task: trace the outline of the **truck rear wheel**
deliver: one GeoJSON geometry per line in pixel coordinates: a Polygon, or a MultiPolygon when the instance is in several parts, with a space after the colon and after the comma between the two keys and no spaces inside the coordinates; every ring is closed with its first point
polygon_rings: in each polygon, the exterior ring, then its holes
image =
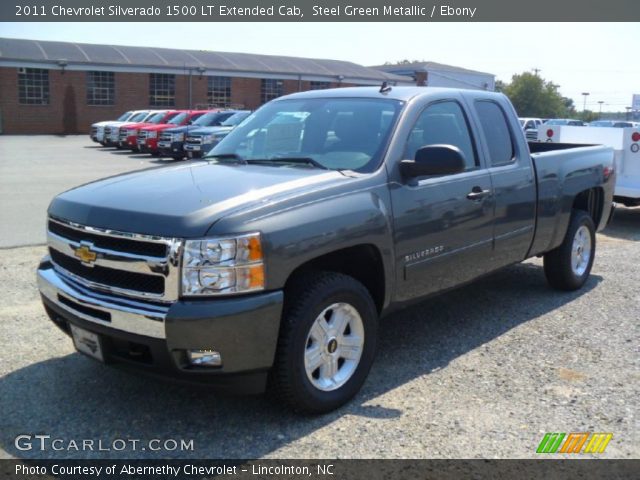
{"type": "Polygon", "coordinates": [[[570,224],[563,242],[560,246],[544,255],[544,269],[547,280],[552,287],[562,290],[571,291],[581,288],[588,278],[594,261],[596,244],[595,227],[593,220],[587,212],[580,210],[574,210],[571,219],[570,224]]]}
{"type": "Polygon", "coordinates": [[[347,402],[360,390],[370,370],[375,354],[377,330],[377,312],[370,294],[361,283],[349,276],[329,271],[304,275],[294,280],[291,287],[285,294],[285,305],[275,362],[270,384],[272,391],[295,411],[310,413],[321,413],[335,409],[347,402]]]}

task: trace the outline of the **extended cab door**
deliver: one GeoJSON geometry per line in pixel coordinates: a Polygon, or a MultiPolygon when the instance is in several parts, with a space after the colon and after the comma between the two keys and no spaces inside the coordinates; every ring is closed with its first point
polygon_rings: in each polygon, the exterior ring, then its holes
{"type": "Polygon", "coordinates": [[[481,163],[467,116],[459,99],[432,102],[425,106],[415,122],[407,139],[403,158],[414,159],[417,148],[434,144],[447,144],[457,146],[465,155],[466,171],[451,175],[405,179],[391,189],[394,218],[398,286],[395,297],[399,301],[408,300],[451,287],[479,276],[490,269],[493,222],[493,199],[490,175],[481,163]]]}
{"type": "Polygon", "coordinates": [[[477,131],[481,134],[478,138],[492,182],[495,213],[493,232],[494,242],[492,268],[497,268],[524,260],[532,243],[534,232],[536,209],[536,187],[533,166],[528,146],[517,123],[515,113],[509,104],[473,93],[468,93],[466,97],[469,101],[472,115],[478,124],[477,131]]]}

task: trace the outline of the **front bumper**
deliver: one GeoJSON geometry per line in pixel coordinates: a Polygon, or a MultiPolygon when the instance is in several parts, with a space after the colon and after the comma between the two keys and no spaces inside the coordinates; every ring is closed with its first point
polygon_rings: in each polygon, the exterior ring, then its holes
{"type": "Polygon", "coordinates": [[[180,158],[184,157],[183,144],[184,142],[179,141],[175,141],[170,142],[166,141],[158,141],[158,150],[161,156],[176,157],[174,158],[180,157],[180,158]]]}
{"type": "Polygon", "coordinates": [[[69,335],[71,324],[100,335],[103,344],[105,363],[183,382],[209,385],[220,389],[243,393],[260,393],[265,389],[268,371],[274,360],[282,309],[283,293],[279,291],[226,299],[206,300],[186,300],[167,305],[136,301],[91,291],[61,276],[46,257],[37,270],[38,284],[45,308],[52,321],[69,335]],[[214,368],[195,367],[188,364],[186,354],[188,349],[212,349],[221,353],[222,366],[214,368]]]}

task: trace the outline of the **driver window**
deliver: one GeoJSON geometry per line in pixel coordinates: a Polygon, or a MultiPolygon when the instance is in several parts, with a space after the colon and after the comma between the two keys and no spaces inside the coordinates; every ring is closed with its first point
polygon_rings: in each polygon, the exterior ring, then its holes
{"type": "Polygon", "coordinates": [[[416,151],[423,146],[438,144],[452,145],[458,148],[463,154],[466,166],[465,170],[471,170],[477,168],[477,162],[465,115],[458,103],[454,101],[445,101],[430,105],[422,112],[410,134],[405,150],[405,158],[410,159],[415,158],[416,151]]]}

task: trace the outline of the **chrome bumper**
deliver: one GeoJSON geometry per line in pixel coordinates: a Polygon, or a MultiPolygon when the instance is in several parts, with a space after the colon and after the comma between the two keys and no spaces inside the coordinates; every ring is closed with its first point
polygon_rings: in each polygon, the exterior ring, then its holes
{"type": "Polygon", "coordinates": [[[91,291],[64,279],[53,267],[50,263],[43,262],[37,273],[38,287],[42,295],[59,308],[86,321],[110,328],[139,335],[162,339],[166,339],[165,320],[169,306],[160,306],[118,298],[111,297],[91,291]],[[111,321],[106,321],[72,308],[73,303],[96,310],[108,313],[111,321]],[[67,302],[60,302],[61,297],[65,298],[67,302]]]}

